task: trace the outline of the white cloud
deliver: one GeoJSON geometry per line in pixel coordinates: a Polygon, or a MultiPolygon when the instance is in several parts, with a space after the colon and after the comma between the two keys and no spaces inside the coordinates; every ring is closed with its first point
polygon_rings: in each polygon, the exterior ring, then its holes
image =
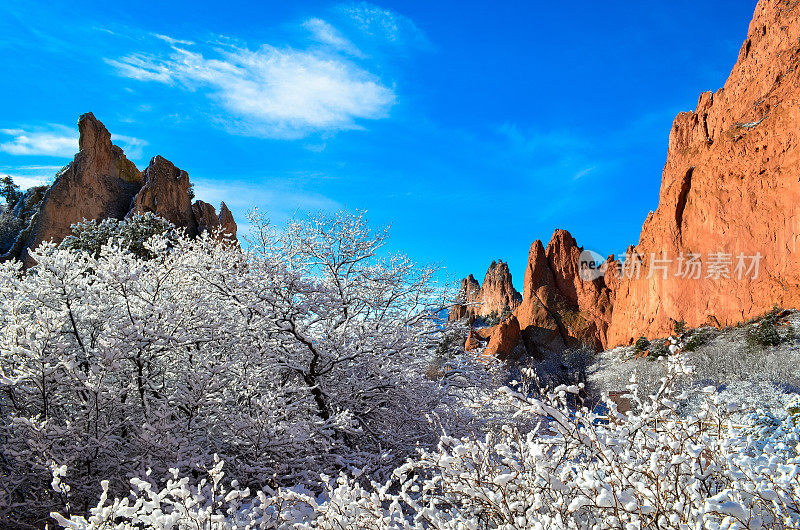
{"type": "Polygon", "coordinates": [[[315,40],[336,49],[357,57],[364,57],[363,53],[349,40],[340,33],[337,29],[327,22],[318,18],[312,18],[305,21],[303,25],[312,35],[315,40]]]}
{"type": "Polygon", "coordinates": [[[152,33],[153,36],[157,38],[166,42],[171,45],[175,45],[177,44],[189,46],[194,44],[194,42],[186,40],[176,39],[162,34],[152,33]]]}
{"type": "Polygon", "coordinates": [[[370,35],[380,37],[394,43],[414,43],[420,45],[427,45],[428,41],[424,34],[411,19],[392,11],[370,3],[363,2],[344,4],[340,6],[340,10],[350,17],[361,30],[370,35]]]}
{"type": "Polygon", "coordinates": [[[127,158],[134,160],[143,157],[143,147],[149,144],[144,140],[129,136],[112,134],[112,142],[122,148],[127,158]]]}
{"type": "Polygon", "coordinates": [[[19,175],[9,174],[12,178],[15,184],[19,186],[21,190],[26,190],[32,187],[48,184],[53,181],[53,177],[43,175],[36,177],[23,176],[19,175]]]}
{"type": "Polygon", "coordinates": [[[235,117],[235,122],[221,118],[234,132],[254,136],[280,138],[300,138],[315,132],[327,132],[359,128],[359,120],[384,118],[396,99],[394,92],[377,77],[346,58],[334,55],[325,50],[300,50],[264,45],[255,50],[233,45],[224,45],[208,51],[193,51],[175,44],[167,54],[134,54],[107,62],[115,67],[119,75],[139,80],[179,85],[186,90],[201,91],[215,103],[235,117]]]}
{"type": "Polygon", "coordinates": [[[0,129],[0,135],[14,137],[9,141],[0,143],[0,150],[13,155],[37,155],[63,157],[71,157],[78,149],[78,137],[76,131],[60,125],[50,125],[47,130],[29,131],[21,129],[0,129]]]}
{"type": "Polygon", "coordinates": [[[288,189],[282,183],[270,188],[263,186],[253,186],[253,182],[224,182],[195,179],[194,190],[197,198],[210,203],[218,210],[220,202],[224,201],[233,214],[241,234],[247,235],[248,223],[247,215],[255,206],[274,223],[281,224],[296,215],[321,212],[332,213],[343,209],[343,205],[337,201],[319,193],[294,189],[288,189]]]}
{"type": "Polygon", "coordinates": [[[171,84],[173,83],[172,74],[166,64],[157,64],[150,56],[139,54],[131,54],[119,60],[106,59],[107,63],[114,67],[120,76],[136,79],[142,81],[153,81],[171,84]]]}
{"type": "MultiPolygon", "coordinates": [[[[76,128],[55,124],[51,124],[45,127],[27,130],[22,128],[6,129],[0,129],[0,136],[9,136],[10,140],[0,143],[0,151],[15,155],[32,155],[71,158],[78,152],[78,133],[76,128]]],[[[123,149],[128,157],[134,159],[142,156],[142,148],[148,143],[143,140],[129,136],[112,134],[112,140],[123,149]]]]}
{"type": "Polygon", "coordinates": [[[573,180],[578,180],[586,176],[592,172],[596,169],[596,166],[592,166],[583,169],[577,172],[573,178],[573,180]]]}
{"type": "Polygon", "coordinates": [[[0,166],[0,175],[4,176],[7,175],[11,176],[14,182],[23,190],[32,187],[51,183],[54,179],[55,175],[63,166],[54,166],[44,165],[42,166],[0,166]]]}

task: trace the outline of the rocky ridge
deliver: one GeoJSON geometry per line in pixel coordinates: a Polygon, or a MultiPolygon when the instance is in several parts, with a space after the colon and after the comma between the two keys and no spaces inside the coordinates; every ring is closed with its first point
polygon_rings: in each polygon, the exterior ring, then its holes
{"type": "Polygon", "coordinates": [[[201,201],[191,202],[189,175],[161,156],[154,157],[144,171],[139,171],[133,162],[127,159],[121,148],[113,144],[108,130],[91,112],[81,116],[78,122],[79,134],[79,151],[71,162],[59,171],[52,186],[32,188],[13,207],[4,212],[3,225],[17,228],[6,235],[0,250],[0,259],[21,259],[27,267],[34,263],[28,252],[45,241],[59,242],[71,233],[71,225],[85,219],[123,218],[137,212],[152,212],[185,229],[190,236],[221,227],[223,236],[235,240],[237,227],[232,215],[223,202],[218,216],[214,207],[201,201]]]}

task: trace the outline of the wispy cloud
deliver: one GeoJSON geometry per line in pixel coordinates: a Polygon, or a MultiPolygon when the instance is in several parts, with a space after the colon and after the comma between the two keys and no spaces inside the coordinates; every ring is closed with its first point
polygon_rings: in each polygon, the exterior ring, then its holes
{"type": "MultiPolygon", "coordinates": [[[[218,119],[234,132],[252,136],[293,139],[304,137],[317,132],[332,132],[360,128],[360,121],[385,118],[396,99],[395,92],[378,77],[340,53],[331,53],[331,49],[311,48],[304,50],[265,44],[255,49],[238,45],[217,43],[213,46],[190,47],[173,38],[167,53],[134,53],[118,59],[106,59],[119,75],[133,79],[175,85],[185,90],[200,92],[228,114],[218,119]]],[[[317,40],[341,51],[349,42],[318,18],[306,23],[317,40]]]]}
{"type": "Polygon", "coordinates": [[[166,42],[171,45],[181,45],[190,46],[194,44],[193,41],[177,39],[164,35],[156,33],[152,33],[153,36],[157,38],[166,42]]]}
{"type": "Polygon", "coordinates": [[[112,141],[121,147],[125,153],[127,158],[134,160],[139,159],[144,155],[144,147],[148,145],[148,142],[142,139],[137,138],[125,135],[118,135],[112,134],[112,141]]]}
{"type": "Polygon", "coordinates": [[[404,44],[429,45],[428,41],[425,35],[411,19],[395,12],[367,2],[354,2],[340,5],[339,10],[348,16],[360,30],[370,35],[381,38],[393,43],[404,44]]]}
{"type": "MultiPolygon", "coordinates": [[[[65,158],[72,158],[78,150],[78,133],[75,127],[69,127],[58,124],[50,124],[45,127],[0,129],[0,136],[11,137],[6,141],[0,143],[0,151],[15,155],[40,156],[47,156],[65,158]]],[[[112,140],[124,150],[129,158],[135,159],[142,156],[143,148],[148,142],[138,138],[122,135],[112,135],[112,140]]]]}
{"type": "Polygon", "coordinates": [[[0,166],[0,175],[7,175],[11,176],[14,182],[23,190],[36,186],[47,184],[53,181],[55,174],[63,167],[52,165],[32,165],[30,166],[0,166]]]}
{"type": "Polygon", "coordinates": [[[0,150],[13,155],[36,155],[60,157],[71,157],[78,149],[78,137],[74,130],[60,125],[50,125],[45,129],[28,131],[20,128],[12,129],[0,129],[0,134],[12,138],[0,144],[0,150]]]}
{"type": "Polygon", "coordinates": [[[135,53],[126,56],[119,60],[107,59],[106,62],[115,68],[119,75],[141,81],[154,81],[169,84],[173,84],[173,75],[167,62],[160,62],[154,56],[140,53],[135,53]]]}
{"type": "Polygon", "coordinates": [[[596,166],[592,166],[583,169],[579,171],[574,175],[573,180],[579,180],[584,177],[586,176],[596,169],[596,166]]]}
{"type": "Polygon", "coordinates": [[[324,20],[317,18],[307,19],[302,26],[310,32],[314,40],[338,50],[357,57],[364,57],[363,53],[348,39],[338,30],[333,26],[324,20]]]}

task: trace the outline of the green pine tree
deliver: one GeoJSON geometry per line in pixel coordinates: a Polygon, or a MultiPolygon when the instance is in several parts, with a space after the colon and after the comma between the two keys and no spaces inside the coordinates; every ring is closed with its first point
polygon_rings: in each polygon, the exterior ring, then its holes
{"type": "Polygon", "coordinates": [[[15,184],[11,176],[7,175],[0,179],[0,196],[4,197],[7,203],[13,205],[21,198],[22,194],[18,185],[15,184]]]}

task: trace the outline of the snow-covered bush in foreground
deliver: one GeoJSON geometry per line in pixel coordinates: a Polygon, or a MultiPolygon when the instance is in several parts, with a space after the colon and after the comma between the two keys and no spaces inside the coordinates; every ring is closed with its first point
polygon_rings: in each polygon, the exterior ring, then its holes
{"type": "Polygon", "coordinates": [[[222,487],[219,463],[211,472],[211,480],[190,487],[188,479],[176,478],[158,493],[145,481],[134,481],[134,494],[126,500],[103,498],[89,518],[55,516],[62,526],[77,529],[122,528],[414,528],[465,529],[654,528],[695,529],[796,528],[800,523],[800,462],[798,458],[798,408],[790,408],[782,416],[755,414],[749,426],[732,425],[730,418],[737,407],[720,403],[713,388],[705,389],[708,398],[698,415],[683,418],[677,412],[679,396],[673,394],[675,379],[689,371],[680,355],[669,360],[669,372],[658,393],[643,401],[635,398],[635,382],[631,386],[635,411],[621,415],[613,405],[609,414],[602,417],[564,405],[581,389],[561,386],[540,400],[507,390],[497,398],[512,403],[521,417],[532,415],[542,420],[536,432],[522,432],[510,424],[483,437],[461,438],[442,437],[437,450],[425,450],[395,471],[391,481],[366,485],[343,474],[317,498],[305,491],[267,488],[256,492],[222,487]]]}
{"type": "Polygon", "coordinates": [[[320,473],[337,474],[343,469],[384,478],[420,446],[435,447],[441,428],[465,432],[447,406],[453,401],[451,387],[423,374],[442,334],[436,316],[444,303],[430,268],[418,267],[403,256],[377,257],[388,234],[371,231],[360,214],[293,222],[279,232],[256,220],[256,238],[247,252],[208,235],[193,239],[157,229],[146,243],[116,230],[124,223],[106,223],[96,229],[104,244],[92,245],[92,227],[80,227],[76,245],[43,245],[32,254],[37,264],[24,274],[19,263],[0,263],[0,527],[29,524],[42,526],[49,512],[69,502],[73,513],[85,513],[97,501],[97,484],[106,479],[109,495],[125,495],[131,477],[142,476],[149,470],[159,489],[170,468],[177,467],[194,477],[220,457],[244,486],[319,485],[320,473]],[[50,488],[52,464],[70,469],[57,493],[50,488]],[[131,252],[131,242],[143,245],[144,252],[131,252]]]}

